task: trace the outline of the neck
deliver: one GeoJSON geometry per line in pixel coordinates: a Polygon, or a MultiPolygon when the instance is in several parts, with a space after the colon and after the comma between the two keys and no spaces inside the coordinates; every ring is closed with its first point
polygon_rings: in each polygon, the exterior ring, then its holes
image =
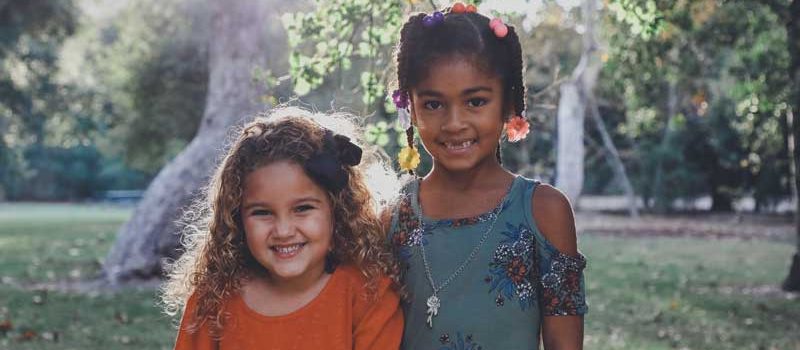
{"type": "Polygon", "coordinates": [[[299,295],[319,288],[320,284],[324,285],[330,275],[324,272],[324,267],[320,267],[319,269],[315,269],[304,274],[296,278],[286,279],[278,278],[271,275],[267,272],[259,275],[258,278],[263,280],[266,284],[275,294],[284,295],[299,295]]]}
{"type": "Polygon", "coordinates": [[[488,163],[482,166],[477,166],[471,169],[463,171],[450,171],[443,167],[437,166],[435,161],[432,169],[423,179],[424,182],[434,185],[437,188],[447,191],[463,191],[482,187],[500,182],[504,183],[514,176],[511,172],[501,166],[498,161],[494,159],[488,163]]]}

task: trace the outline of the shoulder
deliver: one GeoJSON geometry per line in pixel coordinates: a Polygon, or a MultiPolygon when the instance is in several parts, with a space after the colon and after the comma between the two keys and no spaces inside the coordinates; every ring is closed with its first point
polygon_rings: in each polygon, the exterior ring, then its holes
{"type": "Polygon", "coordinates": [[[338,265],[334,273],[337,273],[349,281],[363,281],[364,277],[359,268],[354,265],[349,263],[338,265]]]}
{"type": "Polygon", "coordinates": [[[575,227],[573,210],[569,200],[564,193],[552,186],[547,184],[539,184],[531,197],[531,203],[532,213],[535,223],[541,234],[561,252],[574,256],[578,254],[577,247],[576,231],[575,227]]]}
{"type": "Polygon", "coordinates": [[[392,280],[385,276],[380,276],[374,284],[370,283],[361,271],[357,267],[350,265],[342,265],[337,268],[335,273],[339,273],[343,286],[346,290],[353,308],[357,320],[363,317],[369,309],[373,308],[375,304],[385,302],[387,299],[396,301],[399,300],[392,286],[392,280]]]}
{"type": "MultiPolygon", "coordinates": [[[[345,264],[337,267],[334,273],[339,275],[340,278],[344,283],[350,287],[348,289],[352,290],[354,295],[361,295],[366,293],[370,281],[368,281],[366,276],[362,273],[360,269],[350,264],[345,264]]],[[[391,285],[391,279],[385,276],[379,276],[376,282],[378,292],[382,292],[391,285]]]]}

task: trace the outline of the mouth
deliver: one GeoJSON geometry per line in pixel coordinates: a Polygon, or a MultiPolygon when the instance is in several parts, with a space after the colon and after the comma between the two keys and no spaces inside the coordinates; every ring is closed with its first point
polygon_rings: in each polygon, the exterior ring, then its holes
{"type": "Polygon", "coordinates": [[[469,139],[467,140],[460,140],[446,141],[441,143],[445,148],[447,150],[451,152],[457,153],[464,152],[477,143],[477,139],[469,139]]]}
{"type": "Polygon", "coordinates": [[[280,258],[289,258],[293,257],[298,254],[303,247],[308,243],[306,242],[302,242],[304,243],[286,244],[276,245],[270,246],[270,250],[271,250],[280,258]]]}

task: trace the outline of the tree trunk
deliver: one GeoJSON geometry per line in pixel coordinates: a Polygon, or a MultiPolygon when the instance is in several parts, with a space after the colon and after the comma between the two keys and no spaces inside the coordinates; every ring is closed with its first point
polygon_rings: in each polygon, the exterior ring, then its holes
{"type": "MultiPolygon", "coordinates": [[[[668,84],[667,119],[663,129],[662,138],[658,150],[658,155],[653,184],[653,192],[654,206],[657,212],[662,213],[666,212],[671,206],[671,195],[669,199],[665,198],[664,187],[664,167],[663,162],[670,138],[672,121],[677,111],[677,100],[676,83],[671,80],[668,84]]],[[[671,56],[677,55],[675,50],[671,50],[671,56]]]]}
{"type": "Polygon", "coordinates": [[[790,102],[792,146],[791,156],[793,160],[793,169],[794,177],[793,181],[794,189],[795,211],[795,224],[797,235],[797,250],[793,258],[789,273],[782,286],[785,291],[800,291],[800,198],[798,198],[798,190],[800,190],[800,0],[793,0],[789,6],[786,25],[788,50],[791,57],[789,71],[793,85],[792,90],[792,98],[790,102]]]}
{"type": "Polygon", "coordinates": [[[584,22],[583,45],[583,51],[579,62],[572,74],[570,80],[564,82],[560,87],[560,98],[557,115],[557,151],[556,174],[556,186],[564,192],[573,204],[577,204],[581,192],[584,179],[584,158],[585,154],[584,137],[584,122],[588,95],[593,94],[600,68],[600,62],[596,55],[597,47],[595,17],[597,13],[596,2],[592,0],[584,0],[582,7],[582,13],[584,22]]]}
{"type": "Polygon", "coordinates": [[[629,215],[633,218],[638,218],[639,214],[635,192],[627,175],[624,165],[614,144],[606,129],[595,98],[593,92],[588,100],[592,113],[592,117],[598,130],[601,135],[606,152],[608,164],[612,169],[616,177],[621,180],[626,196],[628,203],[628,207],[629,215]]]}
{"type": "Polygon", "coordinates": [[[265,107],[259,102],[264,90],[253,84],[252,71],[255,66],[266,64],[273,72],[286,70],[286,48],[285,37],[279,18],[280,12],[275,9],[278,1],[246,0],[213,1],[212,32],[209,44],[209,84],[206,106],[197,136],[173,161],[163,168],[150,185],[129,221],[119,231],[116,240],[103,265],[103,277],[109,282],[114,283],[132,278],[144,278],[158,276],[162,271],[162,258],[175,256],[179,241],[178,228],[175,222],[180,216],[182,210],[207,180],[217,162],[229,128],[244,118],[265,107]]]}
{"type": "Polygon", "coordinates": [[[584,115],[585,105],[581,96],[580,89],[577,82],[571,80],[563,83],[560,87],[560,97],[557,115],[557,151],[556,174],[556,186],[565,193],[572,203],[577,204],[584,179],[584,164],[583,160],[585,152],[583,140],[584,134],[584,115]]]}

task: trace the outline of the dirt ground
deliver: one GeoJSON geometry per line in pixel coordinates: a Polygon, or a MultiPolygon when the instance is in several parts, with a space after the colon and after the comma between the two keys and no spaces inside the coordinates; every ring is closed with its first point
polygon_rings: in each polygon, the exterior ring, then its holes
{"type": "Polygon", "coordinates": [[[625,236],[662,236],[714,238],[764,239],[782,241],[793,241],[797,238],[792,216],[787,215],[739,213],[712,213],[704,212],[663,215],[643,214],[638,219],[634,219],[624,214],[584,211],[576,212],[576,225],[579,233],[625,236]]]}

